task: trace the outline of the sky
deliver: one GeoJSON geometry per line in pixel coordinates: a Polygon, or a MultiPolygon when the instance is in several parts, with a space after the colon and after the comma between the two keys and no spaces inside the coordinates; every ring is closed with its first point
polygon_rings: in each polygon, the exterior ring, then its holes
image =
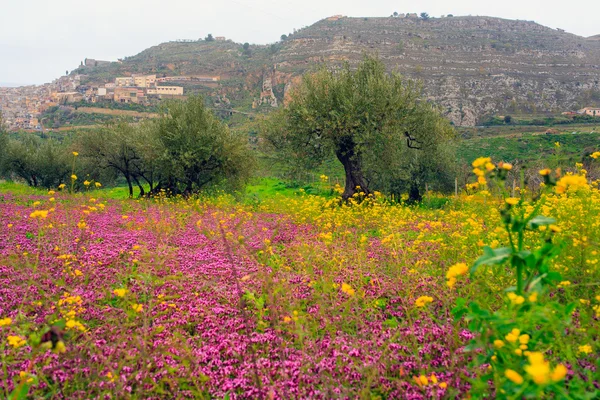
{"type": "Polygon", "coordinates": [[[281,35],[314,23],[328,16],[340,14],[352,17],[384,17],[393,13],[426,12],[433,17],[449,14],[491,16],[511,19],[530,20],[552,28],[559,28],[584,37],[600,34],[600,0],[581,0],[575,8],[562,1],[520,0],[485,1],[479,0],[423,0],[419,1],[351,0],[147,0],[0,0],[0,86],[10,84],[41,84],[52,80],[77,67],[85,57],[111,61],[136,54],[147,48],[170,40],[203,38],[209,33],[243,43],[267,44],[279,40],[281,35]]]}

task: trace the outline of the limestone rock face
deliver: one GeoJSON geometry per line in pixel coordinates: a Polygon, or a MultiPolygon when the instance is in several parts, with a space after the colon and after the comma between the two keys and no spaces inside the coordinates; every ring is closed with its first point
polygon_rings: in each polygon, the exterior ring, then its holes
{"type": "Polygon", "coordinates": [[[378,54],[389,68],[411,78],[422,80],[427,98],[440,105],[449,118],[457,125],[473,126],[486,115],[525,112],[537,113],[566,111],[588,105],[600,105],[600,41],[593,37],[587,39],[527,21],[517,21],[486,17],[449,17],[425,20],[412,18],[343,18],[336,21],[321,21],[294,34],[273,58],[284,70],[304,71],[319,57],[325,62],[334,64],[344,61],[354,64],[359,62],[364,52],[378,54]]]}

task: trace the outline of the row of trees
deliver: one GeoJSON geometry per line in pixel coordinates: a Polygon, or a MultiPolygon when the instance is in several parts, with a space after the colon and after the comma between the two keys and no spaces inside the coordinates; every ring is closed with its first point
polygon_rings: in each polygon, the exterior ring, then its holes
{"type": "MultiPolygon", "coordinates": [[[[259,135],[263,153],[292,172],[315,170],[324,162],[335,158],[344,166],[346,181],[343,196],[346,200],[359,191],[368,194],[376,190],[395,195],[408,192],[412,200],[419,200],[426,183],[436,190],[450,190],[453,184],[454,130],[434,105],[422,99],[421,86],[394,73],[388,74],[383,63],[375,58],[366,56],[357,69],[351,69],[349,65],[336,69],[323,68],[315,73],[306,75],[301,83],[293,91],[288,105],[260,122],[259,135]]],[[[120,123],[82,132],[69,144],[27,136],[18,140],[1,135],[0,174],[20,178],[32,186],[55,187],[68,180],[72,172],[72,151],[79,152],[78,165],[81,176],[107,183],[120,176],[126,183],[132,196],[136,185],[142,195],[165,191],[171,194],[188,195],[212,186],[233,190],[241,189],[251,176],[255,165],[253,152],[248,145],[248,136],[231,130],[207,109],[202,97],[192,97],[185,101],[172,101],[165,103],[160,118],[135,125],[120,123]]]]}
{"type": "Polygon", "coordinates": [[[174,101],[166,103],[161,118],[136,125],[120,123],[81,132],[69,143],[60,142],[54,139],[44,139],[31,135],[26,135],[16,139],[0,133],[0,175],[10,178],[20,178],[32,186],[52,188],[69,181],[72,173],[90,180],[110,183],[120,176],[127,184],[132,197],[134,186],[138,187],[141,195],[153,194],[163,190],[170,194],[188,195],[212,186],[233,190],[241,189],[250,177],[254,168],[254,158],[245,136],[230,130],[207,109],[201,97],[191,97],[186,102],[174,101]],[[77,163],[73,163],[73,151],[78,152],[77,163]]]}

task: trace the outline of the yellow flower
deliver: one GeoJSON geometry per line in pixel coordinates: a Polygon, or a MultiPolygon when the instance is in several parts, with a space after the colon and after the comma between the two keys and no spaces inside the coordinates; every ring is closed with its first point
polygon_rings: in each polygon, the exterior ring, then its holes
{"type": "Polygon", "coordinates": [[[418,307],[424,307],[429,303],[433,302],[433,298],[429,296],[422,296],[418,298],[417,298],[415,302],[415,305],[418,307]]]}
{"type": "Polygon", "coordinates": [[[519,198],[510,197],[505,199],[506,203],[513,206],[518,204],[520,200],[519,198]]]}
{"type": "Polygon", "coordinates": [[[513,169],[513,165],[509,163],[500,163],[499,166],[502,169],[509,171],[513,169]]]}
{"type": "Polygon", "coordinates": [[[139,313],[143,311],[143,305],[141,304],[132,304],[132,308],[135,312],[139,313]]]}
{"type": "Polygon", "coordinates": [[[442,389],[446,389],[448,385],[447,384],[446,382],[441,382],[439,385],[440,388],[442,389]]]}
{"type": "Polygon", "coordinates": [[[51,190],[49,190],[47,194],[50,196],[51,196],[55,194],[55,191],[51,190]]]}
{"type": "Polygon", "coordinates": [[[513,292],[509,292],[507,295],[513,305],[519,305],[523,303],[525,299],[524,298],[523,296],[517,295],[513,292]]]}
{"type": "Polygon", "coordinates": [[[95,186],[98,188],[99,188],[103,185],[99,182],[95,182],[95,186]]]}
{"type": "Polygon", "coordinates": [[[50,211],[46,210],[36,210],[30,214],[30,218],[36,219],[35,218],[43,219],[47,218],[48,212],[50,211]]]}
{"type": "Polygon", "coordinates": [[[18,348],[23,346],[26,344],[26,340],[18,336],[9,335],[7,338],[9,345],[15,348],[18,348]]]}
{"type": "Polygon", "coordinates": [[[61,190],[65,188],[66,186],[64,183],[62,185],[61,183],[58,187],[59,190],[61,190]]]}
{"type": "Polygon", "coordinates": [[[540,384],[544,384],[548,382],[550,378],[550,367],[549,362],[545,361],[542,353],[538,352],[531,352],[528,357],[530,365],[525,366],[525,370],[532,378],[535,383],[540,384]]]}
{"type": "Polygon", "coordinates": [[[536,292],[534,292],[529,295],[528,299],[530,302],[534,302],[537,301],[538,293],[536,292]]]}
{"type": "Polygon", "coordinates": [[[560,148],[561,146],[560,142],[556,141],[558,142],[555,142],[554,144],[556,148],[560,148]]]}
{"type": "Polygon", "coordinates": [[[561,287],[565,287],[571,285],[571,282],[569,281],[561,281],[558,286],[561,287]]]}
{"type": "Polygon", "coordinates": [[[522,384],[524,380],[522,376],[518,373],[515,371],[511,369],[506,369],[505,371],[505,375],[507,379],[518,385],[522,384]]]}
{"type": "Polygon", "coordinates": [[[502,340],[497,339],[493,341],[494,345],[494,346],[498,349],[502,348],[505,344],[502,340]]]}
{"type": "Polygon", "coordinates": [[[74,173],[73,175],[72,173],[71,178],[73,181],[78,179],[77,178],[77,177],[74,173]]]}
{"type": "Polygon", "coordinates": [[[562,364],[558,364],[554,370],[551,375],[551,380],[555,382],[556,382],[560,381],[564,379],[568,371],[566,367],[562,364]]]}
{"type": "Polygon", "coordinates": [[[116,296],[120,297],[124,297],[128,292],[128,290],[124,288],[117,288],[119,289],[114,289],[113,292],[116,296]]]}
{"type": "Polygon", "coordinates": [[[341,287],[341,291],[345,293],[350,296],[354,296],[355,294],[355,290],[349,285],[345,283],[342,283],[341,287]]]}
{"type": "Polygon", "coordinates": [[[92,183],[90,181],[86,180],[85,179],[84,184],[86,186],[88,186],[92,183]]]}
{"type": "Polygon", "coordinates": [[[414,379],[417,384],[417,385],[422,386],[428,385],[429,382],[427,377],[425,375],[421,375],[417,377],[414,377],[414,379]]]}
{"type": "Polygon", "coordinates": [[[530,339],[530,336],[528,334],[524,334],[519,336],[519,342],[523,345],[529,344],[528,343],[530,339]]]}
{"type": "Polygon", "coordinates": [[[489,157],[480,157],[473,161],[472,165],[474,168],[478,168],[488,163],[491,163],[491,158],[489,157]]]}
{"type": "Polygon", "coordinates": [[[8,317],[6,318],[0,319],[0,327],[4,326],[8,326],[11,325],[12,321],[12,319],[8,317]]]}
{"type": "Polygon", "coordinates": [[[565,193],[570,190],[576,190],[589,187],[586,177],[581,175],[564,175],[556,184],[555,191],[560,194],[565,193]]]}
{"type": "Polygon", "coordinates": [[[598,151],[593,153],[589,156],[594,159],[598,159],[600,156],[600,151],[598,151]]]}
{"type": "Polygon", "coordinates": [[[74,151],[72,152],[73,156],[77,157],[79,154],[79,153],[74,151]]]}
{"type": "Polygon", "coordinates": [[[447,285],[452,288],[455,285],[457,276],[465,275],[468,271],[468,266],[464,263],[457,263],[450,267],[446,275],[447,280],[448,278],[447,285]]]}
{"type": "Polygon", "coordinates": [[[592,347],[588,344],[577,347],[579,348],[578,349],[578,352],[580,353],[589,354],[593,352],[592,347]]]}
{"type": "Polygon", "coordinates": [[[539,171],[539,174],[543,176],[546,176],[550,174],[551,172],[551,170],[547,168],[545,169],[543,169],[539,171]]]}
{"type": "Polygon", "coordinates": [[[506,340],[511,343],[515,343],[518,339],[520,334],[520,330],[515,328],[508,334],[505,337],[506,340]]]}

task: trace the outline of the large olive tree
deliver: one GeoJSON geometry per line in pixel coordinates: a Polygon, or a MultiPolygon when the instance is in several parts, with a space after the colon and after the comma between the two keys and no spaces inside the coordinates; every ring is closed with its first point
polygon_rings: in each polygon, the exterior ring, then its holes
{"type": "Polygon", "coordinates": [[[334,154],[344,167],[346,179],[343,198],[350,198],[358,189],[368,194],[377,189],[390,189],[398,183],[412,179],[423,171],[440,170],[440,161],[448,158],[438,156],[449,147],[455,136],[454,131],[449,123],[432,104],[423,99],[420,85],[395,73],[388,74],[383,63],[376,58],[367,55],[355,70],[347,64],[341,69],[322,68],[317,73],[305,75],[301,83],[293,90],[287,107],[276,113],[262,131],[263,141],[273,148],[291,164],[312,169],[334,154]]]}

